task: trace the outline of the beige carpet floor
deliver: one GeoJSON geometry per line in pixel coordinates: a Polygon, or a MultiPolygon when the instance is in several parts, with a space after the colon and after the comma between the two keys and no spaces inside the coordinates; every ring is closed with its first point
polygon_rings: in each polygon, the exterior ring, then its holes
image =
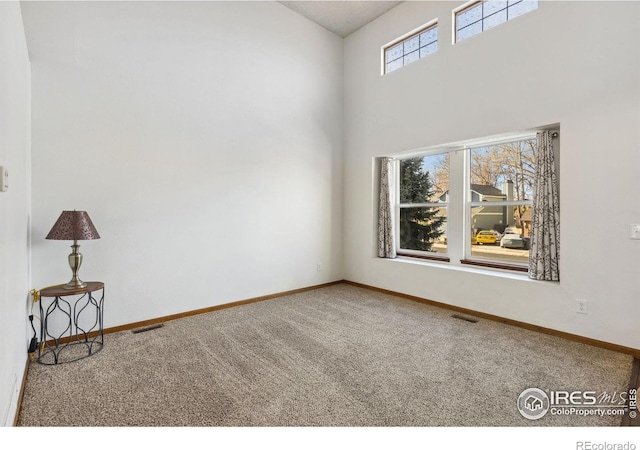
{"type": "Polygon", "coordinates": [[[534,421],[523,418],[515,406],[520,393],[531,386],[546,390],[587,390],[610,393],[627,391],[632,365],[630,356],[483,319],[475,323],[453,318],[450,311],[344,284],[340,284],[308,292],[166,322],[162,328],[136,334],[129,331],[105,335],[105,349],[90,358],[56,366],[30,363],[18,426],[415,426],[619,426],[620,416],[547,416],[534,421]]]}

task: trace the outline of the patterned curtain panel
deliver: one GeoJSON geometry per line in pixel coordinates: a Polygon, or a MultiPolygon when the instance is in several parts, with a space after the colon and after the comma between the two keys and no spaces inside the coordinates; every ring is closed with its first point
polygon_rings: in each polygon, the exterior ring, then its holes
{"type": "Polygon", "coordinates": [[[392,173],[391,167],[392,159],[384,157],[380,159],[379,201],[378,212],[378,256],[382,258],[396,258],[396,254],[394,242],[393,229],[392,193],[391,188],[393,184],[391,179],[392,173]]]}
{"type": "Polygon", "coordinates": [[[559,281],[559,200],[557,180],[552,141],[552,132],[548,131],[537,132],[537,155],[535,181],[535,193],[533,203],[531,247],[529,262],[529,276],[534,279],[549,281],[559,281]]]}

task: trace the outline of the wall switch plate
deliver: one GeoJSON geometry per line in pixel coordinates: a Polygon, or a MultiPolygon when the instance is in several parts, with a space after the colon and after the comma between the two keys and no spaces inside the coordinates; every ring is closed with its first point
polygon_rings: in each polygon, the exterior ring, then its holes
{"type": "Polygon", "coordinates": [[[630,239],[640,239],[640,224],[631,224],[630,229],[630,239]]]}
{"type": "Polygon", "coordinates": [[[321,263],[317,263],[317,272],[321,272],[322,270],[322,265],[321,263]]]}
{"type": "Polygon", "coordinates": [[[5,166],[0,166],[0,192],[4,192],[8,190],[8,170],[5,166]]]}
{"type": "Polygon", "coordinates": [[[577,307],[576,312],[582,314],[588,314],[588,304],[587,300],[578,299],[577,302],[577,307]]]}

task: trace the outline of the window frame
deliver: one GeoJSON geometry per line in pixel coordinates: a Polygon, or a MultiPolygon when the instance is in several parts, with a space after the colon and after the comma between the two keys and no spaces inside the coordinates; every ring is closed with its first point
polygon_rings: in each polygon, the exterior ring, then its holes
{"type": "MultiPolygon", "coordinates": [[[[553,130],[556,138],[559,132],[560,124],[554,124],[511,133],[507,133],[428,147],[389,156],[393,159],[394,186],[393,190],[394,232],[394,240],[397,256],[413,259],[417,258],[490,269],[509,272],[528,272],[528,262],[520,263],[498,258],[483,258],[471,255],[472,219],[472,206],[487,206],[487,202],[472,202],[471,185],[471,156],[474,149],[530,140],[536,140],[538,131],[553,130]],[[455,184],[447,186],[449,194],[444,203],[407,204],[416,207],[445,207],[447,220],[447,248],[445,253],[400,249],[400,185],[402,181],[400,174],[400,161],[413,158],[440,155],[449,154],[449,178],[455,184]]],[[[491,206],[532,206],[535,198],[529,199],[491,202],[491,206]]]]}
{"type": "Polygon", "coordinates": [[[486,140],[480,140],[476,143],[466,146],[464,156],[465,160],[464,181],[464,217],[463,221],[464,237],[464,255],[460,262],[463,264],[481,266],[528,272],[528,263],[505,262],[497,258],[484,258],[472,255],[471,233],[472,227],[472,211],[474,207],[488,206],[487,203],[492,207],[504,207],[527,206],[532,207],[534,199],[522,200],[486,202],[476,201],[472,201],[471,190],[471,153],[474,149],[530,140],[536,140],[536,131],[520,134],[510,138],[495,140],[490,139],[486,140]]]}
{"type": "MultiPolygon", "coordinates": [[[[386,44],[381,47],[381,75],[385,75],[400,69],[429,55],[435,53],[439,50],[439,44],[440,38],[439,31],[439,23],[437,18],[436,18],[386,44]],[[436,29],[436,36],[435,40],[430,42],[424,46],[419,45],[417,50],[419,54],[421,49],[435,43],[436,45],[436,50],[423,56],[418,55],[418,58],[405,64],[403,60],[403,65],[390,71],[387,71],[387,51],[416,37],[432,29],[436,29]]],[[[414,52],[404,53],[404,47],[403,50],[403,55],[393,60],[404,59],[405,56],[414,52]]]]}
{"type": "Polygon", "coordinates": [[[394,160],[394,165],[393,169],[395,174],[394,179],[396,180],[395,187],[395,202],[394,209],[395,233],[394,238],[396,253],[401,256],[406,256],[423,259],[448,262],[450,261],[447,245],[447,253],[442,253],[433,251],[429,251],[409,249],[404,249],[400,247],[400,212],[402,208],[444,208],[447,212],[447,221],[448,223],[449,201],[443,202],[404,203],[400,203],[400,189],[401,185],[400,168],[401,161],[418,157],[427,157],[447,154],[450,151],[444,151],[440,152],[431,152],[401,157],[394,160]]]}
{"type": "Polygon", "coordinates": [[[508,22],[516,18],[538,9],[540,5],[540,0],[520,0],[509,5],[509,0],[506,0],[506,5],[505,7],[485,16],[484,4],[493,0],[472,0],[452,10],[452,45],[466,40],[491,29],[508,22]],[[457,26],[458,16],[478,6],[478,5],[482,5],[481,10],[481,15],[480,19],[464,27],[459,30],[457,26]],[[509,17],[509,11],[516,5],[522,3],[522,1],[536,1],[536,7],[521,14],[519,14],[513,17],[509,17]],[[481,23],[481,31],[474,34],[463,39],[458,39],[459,31],[477,23],[481,23]],[[506,16],[505,20],[489,28],[485,29],[485,20],[497,14],[502,11],[505,11],[506,16]]]}

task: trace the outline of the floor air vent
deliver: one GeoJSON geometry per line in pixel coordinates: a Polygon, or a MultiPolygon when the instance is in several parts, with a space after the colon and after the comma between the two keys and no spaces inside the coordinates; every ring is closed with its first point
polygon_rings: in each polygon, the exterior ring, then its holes
{"type": "Polygon", "coordinates": [[[163,324],[155,324],[157,325],[153,325],[146,327],[141,328],[133,330],[132,329],[132,333],[135,334],[141,333],[157,329],[163,327],[163,324]]]}
{"type": "Polygon", "coordinates": [[[458,319],[473,323],[477,323],[478,321],[478,319],[467,317],[457,314],[453,314],[452,317],[458,319]]]}

